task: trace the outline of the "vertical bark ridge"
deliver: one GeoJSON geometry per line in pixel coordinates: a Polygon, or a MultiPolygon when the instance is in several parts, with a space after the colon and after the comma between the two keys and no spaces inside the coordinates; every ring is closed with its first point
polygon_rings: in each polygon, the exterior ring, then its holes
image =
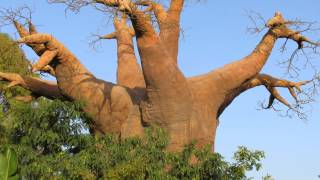
{"type": "Polygon", "coordinates": [[[135,54],[133,42],[134,30],[133,30],[127,26],[126,21],[123,16],[123,19],[120,21],[116,18],[114,22],[115,27],[116,31],[117,49],[118,60],[117,77],[117,81],[119,85],[122,85],[131,88],[145,88],[145,84],[143,74],[140,66],[137,61],[136,55],[135,54]]]}
{"type": "Polygon", "coordinates": [[[176,64],[178,61],[178,51],[179,47],[180,29],[180,18],[184,3],[184,0],[172,0],[170,6],[170,7],[167,13],[166,19],[161,23],[160,30],[160,37],[163,42],[165,45],[169,54],[175,62],[176,64]]]}
{"type": "Polygon", "coordinates": [[[144,118],[142,119],[148,123],[155,124],[169,131],[171,141],[170,143],[169,150],[176,150],[180,148],[188,142],[188,136],[190,129],[190,119],[192,111],[192,100],[190,91],[185,77],[179,69],[177,65],[167,53],[160,40],[157,40],[152,46],[144,46],[138,42],[138,45],[141,58],[143,72],[146,83],[146,90],[148,98],[147,103],[143,108],[144,118]]]}
{"type": "MultiPolygon", "coordinates": [[[[184,3],[184,0],[172,0],[170,6],[169,10],[166,13],[165,19],[163,15],[163,17],[157,22],[160,22],[160,37],[162,41],[165,45],[169,55],[170,55],[176,64],[178,61],[179,39],[180,37],[180,18],[184,3]]],[[[160,15],[159,18],[161,17],[160,15]]]]}

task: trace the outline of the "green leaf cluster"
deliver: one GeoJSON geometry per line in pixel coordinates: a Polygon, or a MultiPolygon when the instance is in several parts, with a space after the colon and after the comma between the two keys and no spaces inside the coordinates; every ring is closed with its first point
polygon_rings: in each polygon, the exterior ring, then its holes
{"type": "MultiPolygon", "coordinates": [[[[0,72],[6,72],[17,73],[23,75],[29,74],[28,61],[25,56],[23,52],[20,48],[18,44],[13,41],[7,34],[0,33],[0,72]]],[[[0,144],[7,142],[7,130],[10,129],[11,123],[11,119],[7,112],[9,108],[9,100],[17,95],[26,95],[30,94],[30,92],[20,87],[15,87],[10,89],[10,90],[6,88],[7,82],[0,81],[0,144]],[[5,122],[4,119],[8,119],[5,122]],[[6,118],[5,115],[8,115],[6,118]]]]}
{"type": "MultiPolygon", "coordinates": [[[[36,149],[26,146],[15,146],[21,156],[19,158],[21,175],[27,179],[53,178],[56,179],[175,179],[217,179],[226,180],[233,179],[238,180],[247,179],[246,172],[255,168],[259,169],[260,165],[258,161],[263,157],[263,153],[259,151],[250,151],[244,148],[240,148],[236,154],[240,154],[242,161],[236,160],[232,163],[226,162],[221,155],[211,152],[210,148],[199,150],[195,149],[193,145],[187,146],[182,153],[172,153],[166,152],[164,144],[168,140],[162,134],[154,135],[150,135],[151,133],[147,131],[147,136],[143,138],[132,138],[121,141],[114,136],[108,135],[102,138],[97,138],[87,135],[81,149],[74,146],[74,149],[62,150],[56,153],[42,154],[36,149]]],[[[151,131],[158,131],[155,134],[163,131],[159,130],[148,130],[151,131]]]]}
{"type": "Polygon", "coordinates": [[[18,168],[17,162],[18,164],[17,156],[16,152],[10,148],[5,148],[4,152],[0,153],[0,179],[3,180],[17,180],[19,179],[19,175],[17,173],[18,168]]]}
{"type": "Polygon", "coordinates": [[[23,52],[20,48],[7,34],[1,33],[0,34],[0,71],[5,72],[19,73],[20,74],[25,75],[29,73],[28,67],[29,65],[28,61],[25,56],[23,52]]]}

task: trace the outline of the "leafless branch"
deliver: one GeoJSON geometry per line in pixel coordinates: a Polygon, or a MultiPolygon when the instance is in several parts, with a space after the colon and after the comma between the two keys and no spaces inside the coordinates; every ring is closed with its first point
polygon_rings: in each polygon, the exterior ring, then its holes
{"type": "Polygon", "coordinates": [[[252,24],[252,26],[248,26],[247,28],[247,32],[249,32],[251,34],[257,34],[261,32],[267,28],[265,27],[266,21],[260,13],[250,10],[251,11],[246,10],[245,13],[246,16],[248,17],[252,24]]]}
{"type": "Polygon", "coordinates": [[[32,20],[32,13],[33,13],[32,9],[27,6],[23,6],[16,9],[10,8],[0,8],[0,26],[12,25],[14,21],[23,21],[26,23],[32,20]]]}

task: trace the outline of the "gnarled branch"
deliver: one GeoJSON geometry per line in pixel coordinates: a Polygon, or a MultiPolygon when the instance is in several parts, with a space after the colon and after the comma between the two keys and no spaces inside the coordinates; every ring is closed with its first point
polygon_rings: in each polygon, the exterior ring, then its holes
{"type": "Polygon", "coordinates": [[[276,78],[266,74],[259,74],[246,81],[238,87],[230,91],[229,91],[224,100],[224,101],[220,107],[218,113],[218,117],[219,117],[228,105],[239,95],[247,90],[248,90],[261,85],[265,86],[266,88],[270,93],[269,102],[266,108],[271,108],[275,99],[276,99],[280,102],[286,106],[291,109],[292,107],[280,94],[276,88],[276,87],[280,87],[287,88],[289,91],[291,95],[295,100],[298,103],[298,99],[295,90],[299,92],[301,91],[301,86],[302,86],[310,82],[311,81],[308,81],[294,82],[282,79],[276,78]]]}
{"type": "Polygon", "coordinates": [[[49,99],[52,99],[63,98],[62,94],[60,92],[58,87],[56,83],[54,82],[47,81],[39,78],[27,76],[22,76],[18,74],[14,73],[6,73],[0,72],[0,78],[1,80],[9,82],[9,85],[6,87],[9,88],[15,86],[20,86],[27,89],[31,91],[33,95],[37,97],[39,96],[43,96],[49,99]]]}

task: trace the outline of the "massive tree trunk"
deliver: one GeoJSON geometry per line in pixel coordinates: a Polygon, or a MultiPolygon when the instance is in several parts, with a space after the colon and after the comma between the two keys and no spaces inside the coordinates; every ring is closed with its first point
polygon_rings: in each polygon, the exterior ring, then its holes
{"type": "Polygon", "coordinates": [[[30,21],[28,31],[22,25],[14,21],[15,26],[21,37],[17,42],[28,44],[40,57],[39,61],[32,66],[32,71],[48,71],[56,77],[57,83],[48,82],[37,78],[23,77],[16,74],[0,73],[0,78],[13,83],[9,86],[20,85],[30,90],[39,96],[44,96],[51,99],[62,98],[74,101],[84,102],[84,110],[90,118],[91,132],[96,135],[101,135],[112,132],[122,138],[143,135],[143,129],[152,126],[159,126],[167,131],[170,138],[168,151],[179,151],[185,145],[196,139],[198,148],[208,144],[214,147],[216,131],[219,123],[218,119],[228,105],[242,92],[263,84],[270,92],[269,108],[272,104],[275,98],[290,108],[289,104],[280,95],[274,87],[287,87],[294,98],[296,98],[293,88],[300,90],[300,86],[308,82],[295,83],[259,73],[267,61],[277,39],[282,38],[292,39],[300,45],[304,42],[313,43],[298,32],[289,29],[281,14],[277,12],[267,25],[269,29],[252,53],[240,60],[229,64],[203,75],[190,78],[186,78],[177,65],[180,24],[180,17],[184,0],[172,0],[168,10],[153,1],[142,1],[135,4],[129,0],[120,1],[116,0],[95,0],[90,3],[116,8],[125,14],[120,21],[116,15],[114,22],[115,32],[101,37],[101,39],[117,39],[118,61],[117,84],[97,79],[92,73],[88,71],[74,55],[56,39],[50,35],[38,33],[30,21]],[[156,31],[146,13],[138,8],[139,5],[148,6],[147,10],[152,10],[156,17],[160,32],[156,31]],[[135,55],[133,40],[134,35],[136,37],[138,50],[140,55],[141,68],[135,55]],[[130,18],[133,28],[127,26],[126,17],[130,18]]]}

